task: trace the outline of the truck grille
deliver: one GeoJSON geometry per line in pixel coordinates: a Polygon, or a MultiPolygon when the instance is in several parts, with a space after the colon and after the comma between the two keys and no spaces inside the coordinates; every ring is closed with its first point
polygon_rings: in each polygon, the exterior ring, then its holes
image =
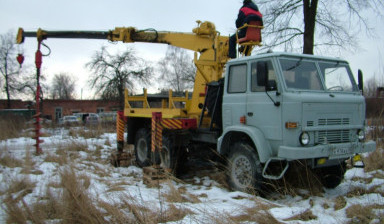
{"type": "Polygon", "coordinates": [[[345,118],[331,119],[327,118],[329,119],[319,119],[318,121],[318,125],[320,126],[337,125],[349,125],[350,123],[350,122],[349,118],[345,118]]]}
{"type": "Polygon", "coordinates": [[[350,141],[350,131],[348,130],[328,130],[323,131],[318,131],[317,136],[317,143],[345,143],[350,141]]]}
{"type": "MultiPolygon", "coordinates": [[[[318,143],[330,143],[332,144],[337,143],[344,143],[349,142],[351,141],[350,132],[352,130],[346,129],[344,129],[339,130],[322,130],[315,132],[315,142],[318,143]]],[[[318,127],[322,127],[322,129],[327,129],[327,126],[334,126],[338,125],[339,126],[350,125],[350,119],[348,118],[322,118],[317,120],[317,123],[318,127]]],[[[314,122],[312,121],[307,121],[307,125],[308,127],[312,127],[314,126],[314,122]]]]}

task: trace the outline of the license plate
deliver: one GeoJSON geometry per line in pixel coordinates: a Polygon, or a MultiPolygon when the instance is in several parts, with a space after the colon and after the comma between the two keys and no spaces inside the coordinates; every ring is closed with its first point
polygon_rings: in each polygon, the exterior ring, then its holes
{"type": "Polygon", "coordinates": [[[334,156],[335,155],[339,155],[350,154],[351,150],[350,148],[336,148],[332,150],[334,156]]]}

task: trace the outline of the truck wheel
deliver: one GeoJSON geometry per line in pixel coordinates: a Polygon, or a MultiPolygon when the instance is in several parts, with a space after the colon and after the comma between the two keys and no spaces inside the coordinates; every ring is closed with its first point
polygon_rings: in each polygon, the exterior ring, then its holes
{"type": "Polygon", "coordinates": [[[160,167],[164,168],[164,169],[173,174],[175,174],[175,172],[177,168],[176,166],[177,162],[177,154],[175,151],[174,145],[170,136],[164,135],[163,134],[162,149],[160,153],[160,167]]]}
{"type": "Polygon", "coordinates": [[[164,135],[163,136],[162,145],[162,149],[160,153],[160,166],[170,172],[174,169],[174,164],[173,147],[172,149],[173,145],[172,146],[171,141],[168,136],[164,135]]]}
{"type": "Polygon", "coordinates": [[[230,187],[235,190],[246,192],[251,192],[254,190],[261,190],[262,184],[262,167],[257,154],[254,148],[245,142],[239,142],[234,144],[233,148],[229,156],[228,165],[228,182],[230,187]]]}
{"type": "Polygon", "coordinates": [[[343,162],[341,164],[334,166],[320,168],[316,170],[316,174],[319,176],[320,180],[324,187],[329,188],[335,188],[341,183],[344,178],[344,175],[346,171],[346,164],[347,163],[343,162]]]}
{"type": "Polygon", "coordinates": [[[135,144],[134,148],[136,160],[136,162],[139,167],[143,167],[148,166],[151,164],[151,141],[150,134],[149,130],[145,128],[142,128],[137,131],[135,138],[135,144]]]}
{"type": "Polygon", "coordinates": [[[164,168],[165,170],[174,175],[178,175],[179,173],[179,169],[185,160],[184,148],[182,147],[176,147],[173,141],[171,136],[165,134],[163,136],[162,149],[160,153],[159,152],[160,160],[160,167],[164,168]]]}

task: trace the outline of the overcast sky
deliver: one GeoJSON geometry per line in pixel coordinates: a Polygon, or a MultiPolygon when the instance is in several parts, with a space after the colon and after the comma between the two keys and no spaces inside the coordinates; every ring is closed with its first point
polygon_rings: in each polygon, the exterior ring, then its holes
{"type": "MultiPolygon", "coordinates": [[[[238,11],[242,4],[242,0],[160,0],[142,0],[138,1],[124,0],[67,0],[63,1],[47,0],[0,0],[0,35],[12,30],[16,34],[18,27],[22,27],[25,31],[35,31],[39,28],[46,30],[93,30],[104,31],[123,26],[127,27],[132,26],[139,29],[154,28],[161,31],[191,32],[196,25],[196,20],[209,21],[213,22],[221,35],[228,35],[234,32],[234,24],[238,11]]],[[[124,50],[126,44],[113,44],[103,40],[71,40],[49,39],[44,42],[52,49],[51,56],[43,58],[43,71],[49,81],[55,73],[66,72],[76,77],[78,81],[76,94],[79,99],[83,88],[83,98],[88,98],[92,96],[85,83],[89,76],[89,71],[83,66],[101,46],[106,46],[113,51],[124,50]]],[[[358,67],[364,71],[366,79],[384,70],[384,27],[380,18],[372,17],[370,23],[376,26],[378,39],[367,39],[363,32],[360,38],[361,51],[355,52],[344,52],[337,56],[348,60],[356,76],[358,67]]],[[[139,55],[149,61],[155,62],[164,56],[167,46],[154,44],[141,44],[136,43],[131,44],[139,55]]],[[[36,38],[28,38],[23,45],[25,57],[25,65],[32,65],[37,45],[36,38]]],[[[263,8],[259,8],[262,13],[263,8]]]]}

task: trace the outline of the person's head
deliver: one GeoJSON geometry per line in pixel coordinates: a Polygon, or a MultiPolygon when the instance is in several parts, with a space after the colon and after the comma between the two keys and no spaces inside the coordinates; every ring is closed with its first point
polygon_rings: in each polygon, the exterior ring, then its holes
{"type": "Polygon", "coordinates": [[[252,0],[244,0],[243,3],[244,4],[252,3],[252,0]]]}

